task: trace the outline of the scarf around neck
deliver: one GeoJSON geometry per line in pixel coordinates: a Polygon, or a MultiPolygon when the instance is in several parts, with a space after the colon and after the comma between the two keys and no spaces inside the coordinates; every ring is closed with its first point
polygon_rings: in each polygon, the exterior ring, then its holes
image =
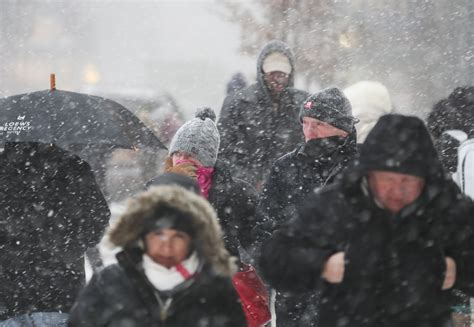
{"type": "Polygon", "coordinates": [[[212,178],[214,170],[214,168],[212,167],[202,167],[202,166],[197,168],[197,181],[199,186],[201,190],[202,195],[206,198],[208,198],[209,192],[212,185],[212,178]]]}
{"type": "Polygon", "coordinates": [[[200,267],[200,261],[196,252],[194,252],[190,257],[179,264],[169,269],[157,263],[150,257],[146,254],[143,255],[143,267],[145,275],[153,286],[160,291],[167,291],[171,290],[182,283],[195,277],[200,267]]]}

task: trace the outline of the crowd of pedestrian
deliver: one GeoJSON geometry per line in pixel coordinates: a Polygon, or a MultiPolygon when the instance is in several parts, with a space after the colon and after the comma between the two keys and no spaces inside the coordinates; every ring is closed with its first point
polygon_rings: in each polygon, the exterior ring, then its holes
{"type": "Polygon", "coordinates": [[[435,105],[426,125],[420,118],[396,114],[387,88],[379,82],[363,81],[346,88],[329,87],[312,94],[294,88],[295,60],[287,44],[274,40],[263,47],[257,62],[257,82],[248,86],[243,74],[235,74],[229,83],[219,119],[211,108],[197,108],[195,116],[178,129],[171,141],[161,174],[148,182],[142,191],[131,198],[121,216],[109,224],[110,211],[88,163],[53,144],[29,143],[6,143],[0,155],[0,179],[3,190],[0,194],[0,326],[263,326],[270,323],[279,326],[357,327],[368,326],[397,327],[451,327],[456,306],[469,307],[467,299],[474,294],[474,204],[451,178],[458,165],[459,130],[472,139],[474,118],[474,87],[461,87],[435,105]],[[96,253],[88,259],[95,271],[86,283],[84,271],[84,253],[96,253]],[[115,260],[102,261],[99,243],[110,247],[115,260]]]}

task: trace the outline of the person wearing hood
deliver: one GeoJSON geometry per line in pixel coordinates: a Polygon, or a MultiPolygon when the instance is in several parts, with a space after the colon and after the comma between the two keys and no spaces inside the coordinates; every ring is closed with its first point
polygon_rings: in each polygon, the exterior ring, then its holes
{"type": "Polygon", "coordinates": [[[222,234],[215,212],[205,199],[191,191],[176,185],[161,185],[152,187],[129,201],[126,211],[108,231],[107,236],[114,245],[123,249],[117,255],[118,263],[108,266],[96,274],[79,296],[70,313],[69,326],[201,326],[217,327],[246,326],[246,321],[238,295],[233,286],[231,278],[237,269],[235,258],[230,256],[223,243],[222,234]]]}
{"type": "Polygon", "coordinates": [[[344,89],[344,93],[352,105],[352,114],[358,119],[358,123],[356,124],[357,136],[357,143],[363,144],[368,134],[382,115],[393,113],[393,108],[391,98],[387,88],[379,82],[373,81],[360,81],[344,89]]]}
{"type": "Polygon", "coordinates": [[[456,87],[447,99],[443,99],[436,103],[427,118],[427,125],[434,139],[436,149],[438,150],[442,164],[449,172],[454,173],[458,167],[457,153],[459,145],[466,139],[474,137],[474,86],[456,87]]]}
{"type": "Polygon", "coordinates": [[[297,119],[300,106],[307,97],[309,93],[293,88],[295,73],[293,54],[287,45],[280,41],[274,40],[265,45],[258,58],[257,67],[257,82],[233,94],[227,96],[222,107],[218,124],[221,134],[220,156],[234,166],[235,175],[249,182],[258,189],[267,175],[273,161],[292,150],[302,140],[297,119]]]}
{"type": "MultiPolygon", "coordinates": [[[[269,176],[262,188],[257,209],[257,215],[259,223],[254,229],[254,236],[259,244],[292,218],[307,196],[319,188],[332,183],[342,172],[356,153],[356,132],[354,126],[355,121],[351,113],[351,105],[342,92],[337,88],[328,88],[310,96],[301,107],[299,117],[305,141],[290,152],[274,162],[269,176]]],[[[311,326],[310,322],[302,322],[304,312],[314,315],[317,311],[309,304],[314,302],[315,291],[299,295],[282,292],[276,294],[276,316],[278,324],[284,326],[311,326]]]]}
{"type": "Polygon", "coordinates": [[[244,88],[248,85],[247,80],[243,74],[239,72],[238,72],[234,74],[233,74],[226,87],[226,95],[229,95],[239,91],[244,88]]]}
{"type": "Polygon", "coordinates": [[[417,326],[451,326],[450,309],[453,289],[457,288],[471,294],[474,290],[474,247],[473,202],[463,195],[451,179],[445,175],[427,129],[419,118],[389,114],[381,117],[360,149],[360,157],[354,166],[346,170],[338,182],[321,190],[307,199],[307,205],[301,209],[292,221],[275,232],[263,245],[260,260],[262,275],[277,289],[299,292],[315,289],[321,292],[318,326],[382,326],[386,327],[417,326]]]}
{"type": "Polygon", "coordinates": [[[84,284],[84,252],[98,243],[108,223],[110,212],[105,199],[99,187],[89,164],[71,153],[51,144],[27,142],[23,143],[6,143],[3,152],[0,152],[0,178],[2,189],[0,196],[0,321],[9,320],[0,325],[21,326],[52,324],[56,326],[64,326],[67,319],[67,313],[72,306],[75,298],[84,284]]]}
{"type": "Polygon", "coordinates": [[[182,125],[172,139],[169,149],[169,154],[165,163],[165,172],[177,173],[191,177],[198,182],[202,195],[209,201],[216,211],[224,233],[224,240],[228,250],[233,255],[239,257],[239,247],[247,248],[250,243],[250,231],[255,222],[256,192],[249,184],[233,176],[228,166],[217,158],[220,140],[220,136],[214,121],[216,117],[212,109],[208,108],[197,109],[196,117],[182,125]]]}

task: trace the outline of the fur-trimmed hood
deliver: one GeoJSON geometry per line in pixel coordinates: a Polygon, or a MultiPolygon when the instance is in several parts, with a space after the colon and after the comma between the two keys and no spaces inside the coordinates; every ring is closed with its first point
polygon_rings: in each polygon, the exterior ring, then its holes
{"type": "Polygon", "coordinates": [[[109,242],[116,246],[124,248],[134,247],[140,245],[146,218],[155,211],[157,207],[164,205],[177,209],[190,216],[194,223],[195,235],[193,242],[197,251],[204,263],[209,265],[218,275],[225,276],[232,276],[236,272],[237,268],[234,257],[231,257],[224,245],[222,237],[222,232],[215,212],[210,204],[201,196],[195,194],[181,187],[168,185],[164,186],[153,186],[148,190],[129,200],[126,210],[113,226],[111,226],[104,237],[109,242]]]}

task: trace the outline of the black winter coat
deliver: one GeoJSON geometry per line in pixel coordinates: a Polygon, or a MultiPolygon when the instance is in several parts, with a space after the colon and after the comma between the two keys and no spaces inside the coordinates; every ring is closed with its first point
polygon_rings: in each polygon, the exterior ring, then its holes
{"type": "Polygon", "coordinates": [[[388,115],[380,120],[362,147],[359,164],[345,173],[341,181],[322,190],[308,199],[306,207],[300,211],[297,218],[276,232],[263,246],[260,264],[264,276],[277,289],[302,292],[311,289],[319,289],[322,294],[319,326],[443,326],[450,320],[451,290],[441,291],[445,269],[444,256],[452,257],[457,263],[457,278],[455,287],[471,293],[474,289],[474,241],[473,202],[462,196],[454,183],[444,175],[427,131],[417,118],[388,115]],[[420,168],[427,173],[425,190],[417,200],[394,215],[378,207],[368,189],[365,176],[369,170],[387,170],[410,173],[420,168]],[[342,250],[345,254],[345,269],[343,282],[339,284],[330,284],[320,277],[326,260],[333,254],[342,250]]]}
{"type": "MultiPolygon", "coordinates": [[[[356,153],[356,134],[355,130],[345,139],[334,137],[314,140],[301,144],[293,151],[279,159],[273,164],[272,169],[260,195],[257,213],[259,224],[253,229],[253,236],[256,241],[254,246],[258,249],[263,241],[271,235],[275,229],[279,229],[296,215],[298,207],[302,205],[309,194],[314,193],[317,189],[332,183],[342,172],[356,153]]],[[[317,326],[313,320],[317,316],[318,294],[312,290],[302,294],[294,294],[283,292],[279,292],[276,297],[275,309],[278,323],[288,326],[317,326]]]]}
{"type": "Polygon", "coordinates": [[[141,254],[128,250],[118,254],[119,263],[108,267],[96,274],[81,294],[73,308],[70,315],[69,326],[91,326],[130,327],[158,327],[162,326],[173,327],[197,326],[216,327],[242,327],[247,325],[239,298],[230,279],[215,275],[211,269],[204,267],[191,285],[175,291],[171,294],[157,291],[150,283],[140,268],[141,260],[141,254]],[[162,304],[158,301],[158,297],[164,302],[168,299],[172,299],[169,307],[166,311],[162,304]]]}
{"type": "Polygon", "coordinates": [[[331,184],[343,171],[354,157],[357,151],[355,130],[346,140],[335,137],[314,140],[301,144],[294,150],[274,162],[269,176],[262,188],[257,209],[258,225],[254,230],[257,238],[271,235],[274,230],[279,228],[285,223],[295,216],[297,209],[304,201],[309,194],[314,192],[321,187],[331,184]]]}
{"type": "Polygon", "coordinates": [[[220,152],[220,157],[233,165],[236,176],[250,182],[253,186],[257,186],[265,179],[272,164],[276,159],[289,152],[299,143],[303,140],[298,115],[301,106],[308,96],[307,92],[292,88],[294,76],[294,69],[290,76],[290,87],[283,92],[278,99],[273,99],[264,81],[262,66],[264,59],[273,52],[277,51],[286,55],[289,59],[292,66],[294,61],[293,57],[289,49],[284,43],[277,41],[268,44],[259,55],[257,66],[257,83],[249,86],[228,96],[225,100],[221,111],[218,126],[221,135],[220,152]]]}
{"type": "Polygon", "coordinates": [[[250,233],[255,224],[255,215],[257,196],[253,187],[244,181],[232,176],[229,169],[225,163],[218,160],[216,164],[212,179],[212,185],[209,193],[208,200],[216,211],[219,221],[224,232],[224,240],[227,248],[232,255],[239,257],[238,247],[240,243],[246,249],[251,243],[250,233]]]}
{"type": "Polygon", "coordinates": [[[0,158],[0,183],[2,187],[0,194],[0,320],[21,314],[38,311],[68,311],[84,282],[84,265],[83,254],[87,248],[96,246],[109,220],[109,211],[105,200],[97,185],[93,174],[88,164],[72,154],[53,146],[38,144],[17,144],[16,148],[9,144],[0,158]]]}

